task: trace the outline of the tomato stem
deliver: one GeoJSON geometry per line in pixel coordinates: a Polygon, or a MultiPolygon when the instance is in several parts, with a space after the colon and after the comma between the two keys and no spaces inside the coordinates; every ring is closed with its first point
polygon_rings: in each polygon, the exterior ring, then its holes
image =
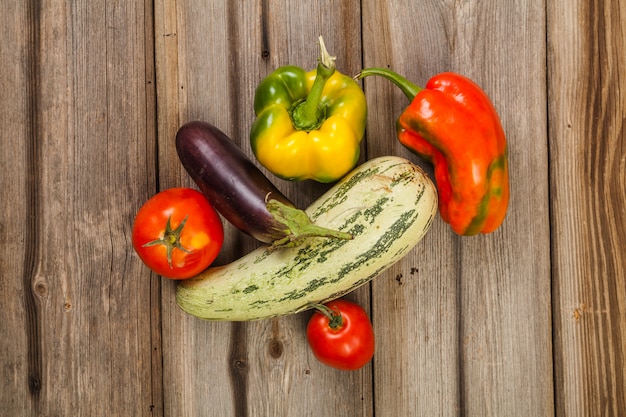
{"type": "Polygon", "coordinates": [[[343,318],[340,311],[336,312],[336,311],[323,304],[314,303],[313,306],[316,309],[322,314],[327,317],[329,321],[328,325],[331,329],[336,330],[340,329],[343,325],[343,318]]]}
{"type": "Polygon", "coordinates": [[[180,224],[173,231],[171,227],[171,215],[167,221],[163,235],[161,238],[152,241],[144,244],[143,247],[147,247],[160,245],[164,245],[166,248],[166,253],[168,264],[172,270],[173,269],[172,258],[172,253],[175,248],[187,253],[193,253],[184,247],[180,241],[182,231],[189,216],[186,216],[180,224]]]}

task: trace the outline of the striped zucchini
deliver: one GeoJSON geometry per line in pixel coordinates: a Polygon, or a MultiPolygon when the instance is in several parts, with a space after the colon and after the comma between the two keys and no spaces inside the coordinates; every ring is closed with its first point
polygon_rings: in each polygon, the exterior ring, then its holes
{"type": "Polygon", "coordinates": [[[437,212],[437,193],[434,185],[421,169],[404,158],[388,156],[370,160],[355,169],[305,210],[315,224],[332,229],[346,231],[354,236],[352,240],[312,237],[295,247],[285,247],[272,250],[267,247],[259,248],[228,265],[211,267],[196,277],[179,283],[176,290],[176,302],[185,312],[203,319],[241,321],[263,319],[307,310],[315,303],[325,302],[342,296],[371,280],[404,256],[416,245],[428,230],[437,212]]]}

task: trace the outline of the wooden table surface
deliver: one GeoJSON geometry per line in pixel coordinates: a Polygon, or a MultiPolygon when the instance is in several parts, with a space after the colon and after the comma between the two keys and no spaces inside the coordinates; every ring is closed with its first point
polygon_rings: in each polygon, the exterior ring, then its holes
{"type": "MultiPolygon", "coordinates": [[[[626,416],[626,3],[619,0],[482,0],[326,0],[322,1],[136,0],[3,0],[0,5],[0,124],[2,145],[0,185],[0,416],[525,416],[626,416]],[[366,66],[388,67],[423,85],[434,74],[451,69],[469,76],[484,88],[499,111],[508,139],[512,199],[505,223],[493,234],[470,237],[456,236],[440,218],[412,252],[370,284],[348,295],[370,311],[377,337],[377,352],[371,364],[356,372],[337,371],[317,363],[308,349],[304,332],[308,313],[248,323],[205,322],[185,314],[174,304],[175,283],[150,273],[132,250],[130,231],[135,213],[148,198],[163,188],[194,185],[175,156],[174,136],[181,123],[200,118],[221,127],[252,157],[248,139],[255,86],[275,68],[289,63],[311,69],[316,65],[318,35],[322,35],[341,72],[353,75],[366,66]]],[[[401,92],[384,80],[371,78],[362,82],[370,110],[361,159],[390,154],[404,156],[429,170],[430,166],[402,147],[395,137],[395,120],[407,103],[401,92]]],[[[290,183],[272,177],[272,181],[302,208],[319,196],[326,186],[313,183],[290,183]]],[[[226,243],[217,262],[226,263],[251,250],[256,242],[226,224],[226,243]]]]}

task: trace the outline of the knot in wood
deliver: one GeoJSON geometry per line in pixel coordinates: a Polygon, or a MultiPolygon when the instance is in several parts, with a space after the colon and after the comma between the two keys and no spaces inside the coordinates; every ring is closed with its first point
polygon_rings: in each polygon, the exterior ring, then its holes
{"type": "Polygon", "coordinates": [[[275,359],[279,359],[282,355],[284,350],[283,345],[283,344],[280,340],[276,339],[272,339],[269,344],[269,348],[268,348],[270,356],[275,359]]]}
{"type": "Polygon", "coordinates": [[[44,281],[38,281],[34,283],[33,288],[35,295],[36,295],[41,298],[45,298],[48,294],[48,286],[46,282],[44,281]]]}
{"type": "Polygon", "coordinates": [[[234,371],[241,373],[247,371],[248,366],[246,361],[242,359],[236,359],[235,361],[234,359],[232,366],[234,371]]]}

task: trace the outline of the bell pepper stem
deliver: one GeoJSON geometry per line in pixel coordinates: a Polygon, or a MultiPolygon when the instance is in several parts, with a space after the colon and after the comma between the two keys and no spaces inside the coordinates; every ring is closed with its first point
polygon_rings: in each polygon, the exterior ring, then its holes
{"type": "Polygon", "coordinates": [[[324,87],[328,79],[334,74],[336,66],[335,63],[336,57],[330,55],[325,46],[322,36],[320,36],[319,41],[321,52],[321,56],[319,60],[315,79],[306,100],[302,101],[296,102],[291,112],[292,122],[297,130],[309,131],[318,129],[326,118],[326,112],[320,101],[324,87]]]}
{"type": "Polygon", "coordinates": [[[355,80],[362,79],[367,76],[376,75],[381,76],[395,84],[406,96],[410,101],[423,89],[395,72],[385,68],[379,68],[373,67],[361,70],[354,78],[355,80]]]}
{"type": "Polygon", "coordinates": [[[343,318],[341,312],[337,312],[333,310],[327,306],[323,304],[317,303],[313,303],[311,306],[326,317],[327,317],[329,321],[328,325],[332,330],[336,330],[340,329],[343,325],[343,318]]]}
{"type": "Polygon", "coordinates": [[[313,224],[307,215],[304,211],[284,204],[284,203],[272,199],[266,202],[268,209],[275,219],[284,225],[287,236],[272,243],[271,248],[284,247],[293,247],[298,245],[305,239],[311,237],[318,237],[333,238],[345,240],[350,240],[354,237],[349,233],[330,229],[313,224]]]}

